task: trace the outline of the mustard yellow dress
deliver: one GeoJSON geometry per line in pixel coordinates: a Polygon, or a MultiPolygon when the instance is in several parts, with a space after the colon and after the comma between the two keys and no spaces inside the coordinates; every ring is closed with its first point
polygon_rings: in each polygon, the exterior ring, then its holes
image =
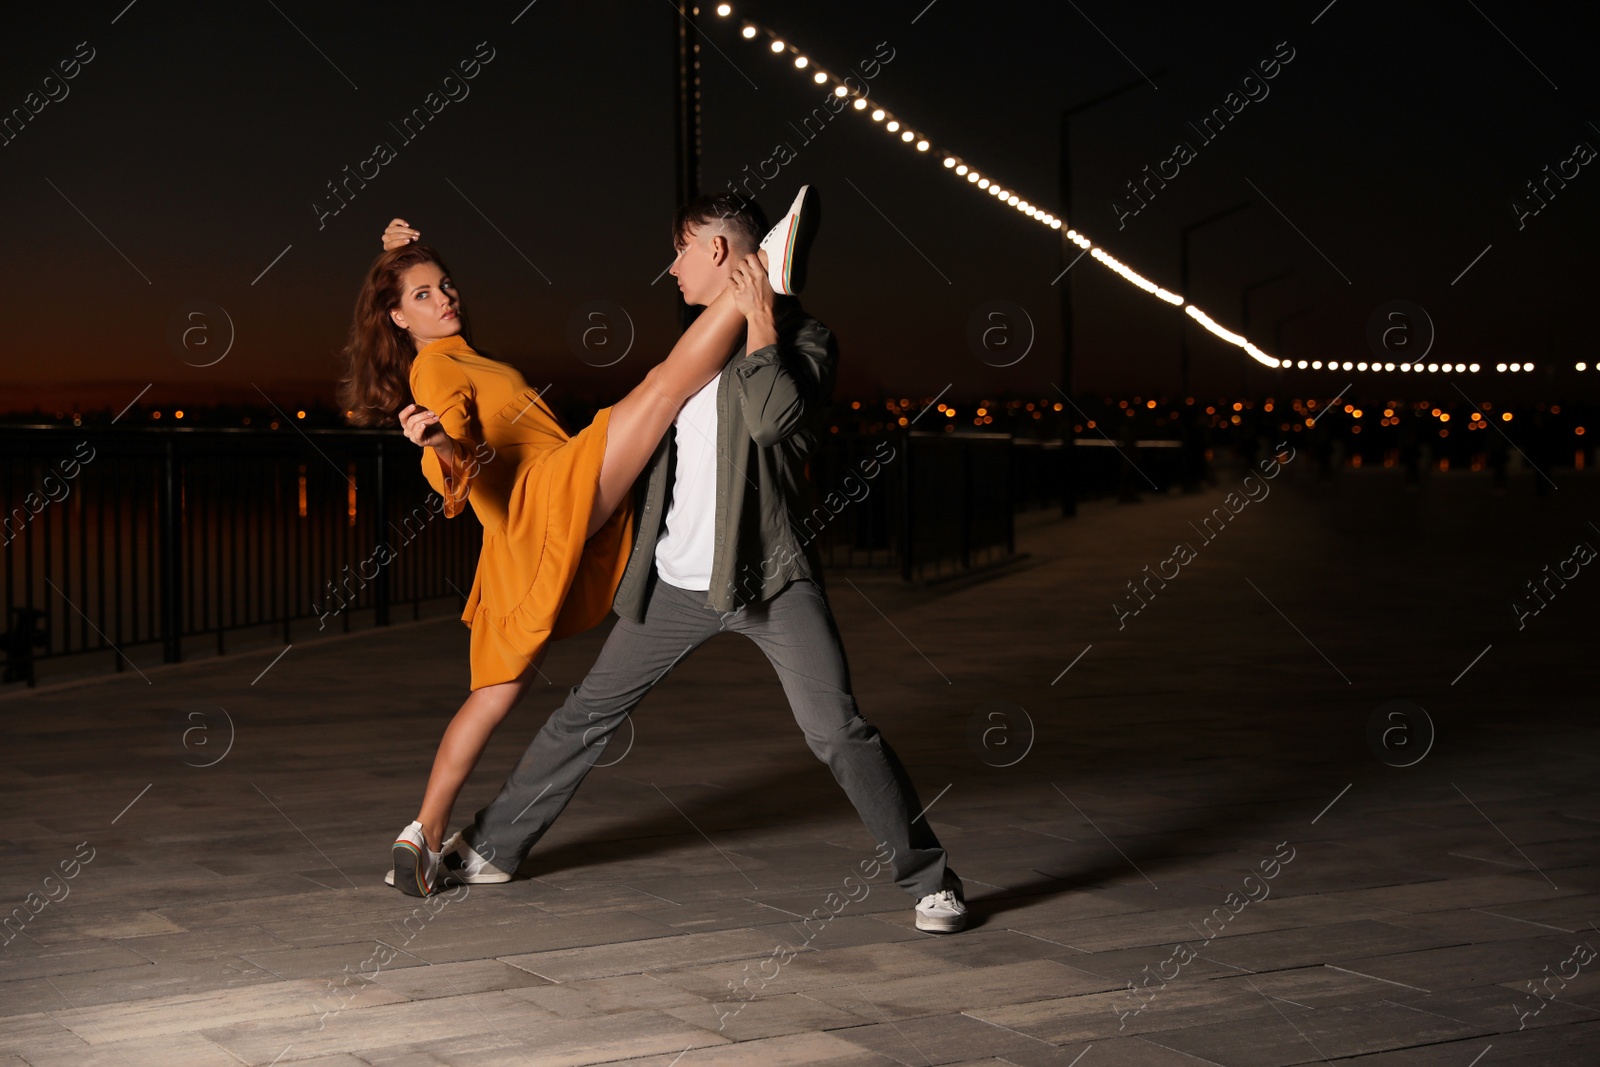
{"type": "Polygon", "coordinates": [[[569,437],[547,404],[513,366],[478,355],[460,336],[439,339],[418,350],[408,377],[414,401],[439,415],[439,424],[455,442],[457,460],[447,474],[433,448],[422,449],[423,475],[444,500],[444,516],[453,519],[470,503],[484,529],[482,550],[462,619],[470,629],[471,690],[517,679],[547,643],[600,624],[609,612],[632,546],[632,501],[626,499],[590,540],[585,539],[605,450],[611,407],[601,408],[589,426],[569,437]]]}

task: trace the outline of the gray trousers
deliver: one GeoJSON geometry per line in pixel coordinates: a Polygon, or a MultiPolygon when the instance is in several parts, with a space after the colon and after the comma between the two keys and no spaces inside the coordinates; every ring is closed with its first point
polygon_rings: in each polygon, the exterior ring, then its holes
{"type": "MultiPolygon", "coordinates": [[[[689,652],[725,629],[745,635],[755,641],[776,669],[797,723],[813,753],[829,767],[875,841],[892,846],[891,869],[895,882],[914,897],[961,886],[922,810],[914,786],[887,741],[858,712],[838,631],[821,589],[811,581],[797,578],[765,602],[744,606],[725,617],[705,606],[706,592],[683,590],[658,579],[650,595],[643,623],[619,619],[593,667],[540,730],[493,801],[480,811],[464,835],[466,842],[499,869],[513,873],[572,798],[591,766],[611,761],[606,741],[650,689],[689,652]]],[[[729,706],[729,730],[738,728],[729,706]]]]}

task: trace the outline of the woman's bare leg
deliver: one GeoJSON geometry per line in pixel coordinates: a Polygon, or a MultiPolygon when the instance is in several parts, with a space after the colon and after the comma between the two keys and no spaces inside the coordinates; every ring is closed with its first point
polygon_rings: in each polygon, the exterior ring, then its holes
{"type": "Polygon", "coordinates": [[[415,819],[422,824],[424,836],[430,850],[439,851],[458,794],[485,748],[491,735],[525,693],[545,655],[548,645],[534,659],[523,675],[514,681],[482,687],[472,692],[448,725],[439,746],[419,813],[415,819]]]}
{"type": "Polygon", "coordinates": [[[643,381],[612,407],[597,495],[586,536],[591,536],[608,520],[626,496],[686,400],[719,373],[737,346],[747,320],[735,306],[731,288],[724,290],[687,329],[665,360],[650,369],[643,381]]]}

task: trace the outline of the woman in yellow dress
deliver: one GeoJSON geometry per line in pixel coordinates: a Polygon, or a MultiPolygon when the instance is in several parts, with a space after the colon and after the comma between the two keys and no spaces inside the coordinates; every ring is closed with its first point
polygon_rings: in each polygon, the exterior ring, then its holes
{"type": "MultiPolygon", "coordinates": [[[[397,218],[385,234],[386,251],[372,264],[360,293],[344,355],[349,373],[341,381],[341,402],[357,425],[382,425],[397,417],[408,439],[421,446],[423,473],[440,496],[445,517],[459,515],[469,502],[483,526],[483,547],[462,619],[470,628],[471,692],[442,736],[419,813],[393,844],[393,883],[409,895],[426,896],[434,891],[442,841],[456,797],[495,729],[531,684],[551,642],[603,622],[632,548],[631,488],[686,400],[716,376],[741,344],[750,310],[765,285],[787,294],[797,289],[815,212],[804,188],[787,215],[733,273],[729,287],[711,303],[641,383],[575,435],[568,435],[543,399],[514,366],[477,354],[462,335],[462,298],[437,251],[415,243],[418,234],[397,218]]],[[[758,336],[753,317],[747,350],[776,342],[776,337],[758,336]]]]}

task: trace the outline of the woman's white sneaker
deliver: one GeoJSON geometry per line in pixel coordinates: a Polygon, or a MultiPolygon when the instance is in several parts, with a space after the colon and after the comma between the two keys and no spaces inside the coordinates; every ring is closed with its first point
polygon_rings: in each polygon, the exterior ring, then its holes
{"type": "Polygon", "coordinates": [[[429,850],[420,822],[413,821],[401,833],[392,846],[392,868],[387,881],[406,894],[417,897],[427,897],[435,891],[442,853],[429,850]]]}
{"type": "Polygon", "coordinates": [[[965,927],[968,914],[966,906],[955,890],[946,889],[922,897],[915,906],[916,928],[923,931],[945,933],[957,932],[965,927]]]}
{"type": "Polygon", "coordinates": [[[769,279],[774,292],[785,295],[795,295],[804,287],[810,247],[820,223],[820,198],[810,185],[802,186],[786,214],[760,242],[759,248],[767,253],[769,279]]]}

